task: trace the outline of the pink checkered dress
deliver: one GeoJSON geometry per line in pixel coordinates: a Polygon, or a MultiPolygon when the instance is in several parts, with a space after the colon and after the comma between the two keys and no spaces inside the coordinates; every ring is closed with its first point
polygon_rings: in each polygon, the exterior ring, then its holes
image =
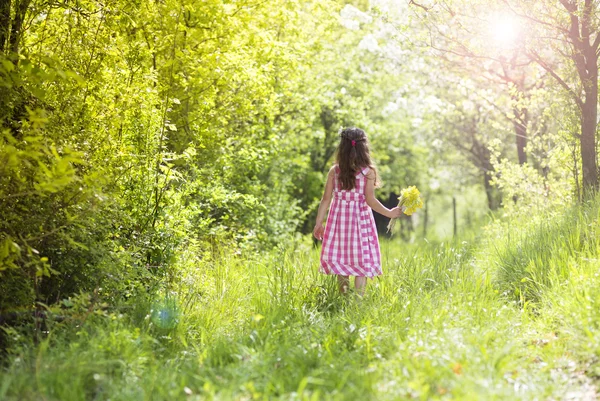
{"type": "Polygon", "coordinates": [[[321,264],[320,271],[326,274],[334,274],[348,276],[373,277],[382,274],[380,252],[375,222],[371,209],[366,203],[365,192],[367,179],[366,175],[370,168],[365,168],[357,175],[355,188],[351,190],[342,190],[338,179],[339,167],[335,166],[335,173],[333,198],[328,216],[324,234],[320,260],[321,264]]]}

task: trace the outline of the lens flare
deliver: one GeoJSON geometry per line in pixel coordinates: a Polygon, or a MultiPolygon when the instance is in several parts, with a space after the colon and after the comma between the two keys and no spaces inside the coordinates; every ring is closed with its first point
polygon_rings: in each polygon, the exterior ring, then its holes
{"type": "Polygon", "coordinates": [[[515,46],[519,37],[520,29],[518,22],[514,17],[504,14],[503,14],[492,17],[490,27],[491,35],[495,43],[502,48],[509,48],[515,46]]]}
{"type": "Polygon", "coordinates": [[[151,320],[153,324],[157,327],[165,330],[169,330],[174,329],[177,325],[179,321],[179,312],[177,304],[175,300],[170,298],[165,298],[165,299],[155,302],[152,307],[151,314],[151,320]]]}

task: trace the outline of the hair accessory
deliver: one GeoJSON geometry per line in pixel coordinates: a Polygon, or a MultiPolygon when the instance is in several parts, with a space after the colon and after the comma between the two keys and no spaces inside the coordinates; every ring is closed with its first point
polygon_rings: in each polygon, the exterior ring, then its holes
{"type": "Polygon", "coordinates": [[[352,147],[355,147],[356,143],[356,142],[357,141],[353,140],[350,142],[352,143],[352,147]]]}

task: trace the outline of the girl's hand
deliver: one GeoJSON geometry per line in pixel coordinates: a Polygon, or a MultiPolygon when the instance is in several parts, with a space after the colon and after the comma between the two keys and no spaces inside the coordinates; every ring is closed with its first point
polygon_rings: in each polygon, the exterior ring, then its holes
{"type": "Polygon", "coordinates": [[[313,234],[316,239],[321,241],[323,240],[324,230],[325,230],[323,226],[324,225],[316,225],[313,230],[313,234]]]}
{"type": "Polygon", "coordinates": [[[398,218],[402,215],[403,211],[404,210],[400,207],[395,207],[390,210],[390,214],[389,217],[392,218],[398,218]]]}

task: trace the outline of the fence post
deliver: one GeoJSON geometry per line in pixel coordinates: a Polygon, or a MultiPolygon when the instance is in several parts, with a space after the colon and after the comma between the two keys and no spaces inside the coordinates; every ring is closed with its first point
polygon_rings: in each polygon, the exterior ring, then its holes
{"type": "Polygon", "coordinates": [[[455,196],[452,197],[453,209],[453,232],[455,238],[457,235],[457,221],[456,204],[456,200],[455,196]]]}

